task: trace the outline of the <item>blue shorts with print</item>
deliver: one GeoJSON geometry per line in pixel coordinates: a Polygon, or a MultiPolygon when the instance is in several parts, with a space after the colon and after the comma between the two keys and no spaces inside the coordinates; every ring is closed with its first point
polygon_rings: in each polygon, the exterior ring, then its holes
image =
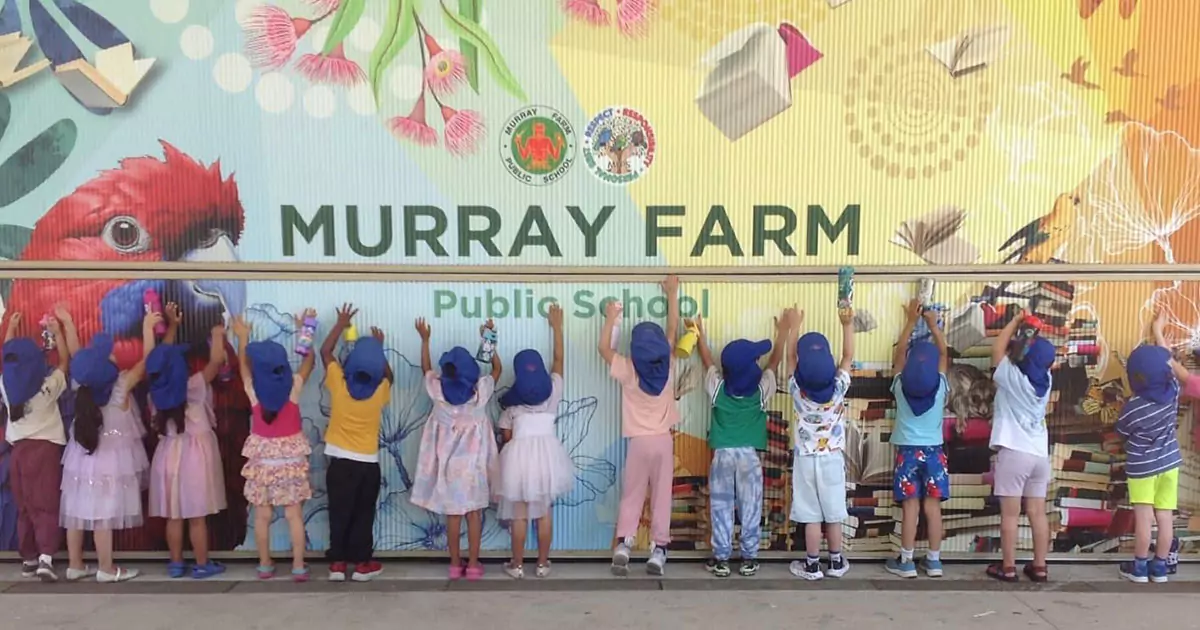
{"type": "Polygon", "coordinates": [[[915,498],[937,498],[943,501],[950,498],[950,484],[947,469],[947,459],[942,446],[896,446],[896,452],[894,481],[893,485],[894,497],[897,502],[915,498]]]}

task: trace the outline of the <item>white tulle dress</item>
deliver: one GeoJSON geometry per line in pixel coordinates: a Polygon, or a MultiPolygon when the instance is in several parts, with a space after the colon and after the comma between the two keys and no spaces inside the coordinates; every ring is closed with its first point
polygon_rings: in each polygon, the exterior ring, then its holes
{"type": "Polygon", "coordinates": [[[502,412],[498,423],[500,428],[512,430],[513,438],[500,452],[499,486],[494,493],[498,501],[500,518],[504,520],[541,518],[548,514],[555,499],[570,492],[575,484],[575,465],[555,433],[555,423],[563,392],[563,381],[560,375],[552,374],[552,394],[546,401],[538,405],[509,407],[502,412]]]}

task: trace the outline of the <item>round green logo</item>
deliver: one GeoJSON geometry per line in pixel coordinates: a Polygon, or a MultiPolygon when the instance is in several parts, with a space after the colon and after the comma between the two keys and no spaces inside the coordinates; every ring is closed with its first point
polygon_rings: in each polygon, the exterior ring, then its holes
{"type": "Polygon", "coordinates": [[[569,121],[559,111],[543,106],[530,106],[517,112],[506,121],[502,129],[500,153],[506,169],[513,177],[528,185],[543,186],[556,182],[568,172],[575,160],[575,132],[569,121]]]}

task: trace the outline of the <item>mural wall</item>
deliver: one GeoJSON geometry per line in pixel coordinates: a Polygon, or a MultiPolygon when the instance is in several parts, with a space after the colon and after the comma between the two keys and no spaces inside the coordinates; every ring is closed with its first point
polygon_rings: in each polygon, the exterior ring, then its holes
{"type": "MultiPolygon", "coordinates": [[[[940,283],[936,290],[960,364],[983,368],[981,349],[1012,303],[1038,313],[1061,352],[1053,418],[1059,552],[1119,550],[1128,529],[1120,448],[1109,430],[1125,394],[1120,365],[1156,309],[1169,310],[1171,338],[1188,357],[1200,338],[1199,284],[1169,281],[1171,265],[1200,264],[1200,44],[1186,25],[1200,23],[1200,4],[1184,0],[975,1],[898,0],[0,0],[0,259],[70,261],[81,271],[98,262],[195,264],[226,262],[616,268],[611,285],[243,282],[235,275],[219,280],[0,280],[4,311],[38,314],[65,300],[76,314],[85,341],[101,330],[115,334],[123,364],[139,355],[140,294],[149,286],[184,307],[194,338],[232,313],[247,312],[258,335],[287,337],[293,309],[316,305],[328,324],[333,303],[359,301],[366,321],[386,328],[398,382],[381,441],[388,448],[377,545],[390,551],[444,547],[443,525],[405,499],[418,436],[429,403],[416,385],[414,316],[433,317],[436,345],[471,344],[480,318],[498,319],[502,352],[549,343],[541,313],[552,297],[568,309],[569,375],[558,428],[580,471],[576,490],[557,507],[556,548],[591,551],[609,546],[622,464],[615,392],[593,351],[603,297],[622,299],[630,320],[662,316],[654,287],[620,283],[620,267],[702,267],[735,273],[754,266],[922,266],[933,276],[975,264],[1162,265],[1161,283],[1108,282],[1064,273],[972,284],[940,283]]],[[[890,550],[893,518],[884,481],[890,462],[886,364],[911,286],[862,283],[856,299],[863,331],[854,390],[853,552],[890,550]]],[[[979,372],[956,367],[957,406],[947,412],[956,503],[947,506],[948,551],[992,551],[997,525],[987,472],[987,407],[979,372]]],[[[815,329],[834,331],[834,284],[685,283],[690,308],[710,317],[715,343],[768,333],[772,314],[799,301],[815,329]]],[[[706,412],[694,358],[676,386],[687,418],[678,446],[675,545],[701,550],[706,544],[706,412]]],[[[231,510],[214,519],[215,545],[228,550],[252,542],[237,480],[248,409],[236,379],[217,386],[231,510]]],[[[786,510],[788,412],[781,396],[767,466],[770,547],[791,549],[786,510]]],[[[1188,551],[1200,484],[1189,409],[1179,426],[1187,452],[1179,527],[1188,551]]],[[[319,446],[327,411],[315,382],[305,397],[306,428],[319,446]]],[[[161,549],[161,522],[121,537],[125,549],[161,549]]],[[[325,546],[323,497],[307,506],[311,546],[325,546]]],[[[486,546],[507,545],[504,525],[489,517],[486,546]]],[[[319,496],[325,462],[319,447],[312,458],[319,496]]],[[[0,509],[0,549],[13,522],[0,509]]]]}

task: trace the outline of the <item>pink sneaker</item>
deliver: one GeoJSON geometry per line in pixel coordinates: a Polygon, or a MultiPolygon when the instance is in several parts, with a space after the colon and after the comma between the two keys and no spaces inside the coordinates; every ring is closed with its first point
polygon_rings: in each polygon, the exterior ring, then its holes
{"type": "Polygon", "coordinates": [[[465,576],[468,581],[479,581],[484,577],[485,571],[484,567],[481,565],[476,565],[472,566],[468,566],[465,570],[465,576]]]}
{"type": "Polygon", "coordinates": [[[455,581],[461,579],[464,575],[464,569],[463,565],[460,564],[456,565],[450,565],[448,568],[448,576],[450,580],[455,581]]]}

